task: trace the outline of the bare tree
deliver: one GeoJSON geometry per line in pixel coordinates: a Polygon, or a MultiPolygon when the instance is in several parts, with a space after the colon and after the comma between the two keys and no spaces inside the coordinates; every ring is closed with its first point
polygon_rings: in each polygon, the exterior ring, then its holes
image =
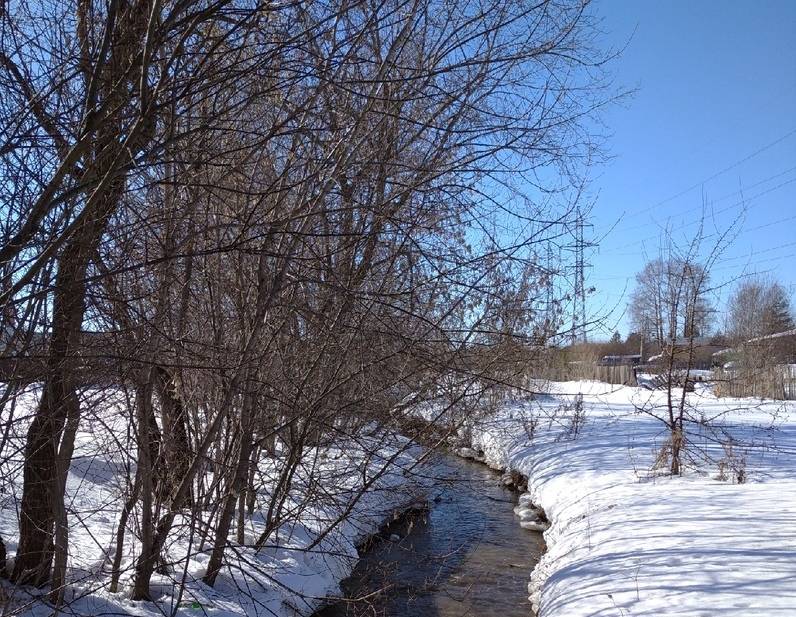
{"type": "Polygon", "coordinates": [[[629,309],[633,329],[642,333],[648,340],[656,342],[661,349],[671,339],[681,337],[685,339],[708,334],[715,313],[707,293],[709,276],[704,265],[677,256],[654,259],[647,263],[642,271],[636,275],[636,287],[630,296],[629,309]]]}
{"type": "Polygon", "coordinates": [[[741,343],[754,338],[784,332],[794,328],[794,321],[789,296],[781,284],[766,277],[758,276],[744,279],[738,283],[728,302],[727,333],[733,341],[741,343]]]}
{"type": "Polygon", "coordinates": [[[582,184],[580,165],[598,155],[583,121],[612,99],[600,77],[606,55],[595,51],[586,5],[580,2],[406,2],[302,3],[113,1],[75,0],[61,4],[34,3],[3,12],[0,64],[1,160],[4,221],[0,241],[2,326],[14,343],[2,349],[9,358],[29,353],[35,332],[46,344],[43,391],[33,418],[24,428],[24,478],[14,579],[18,584],[51,585],[53,602],[61,604],[66,590],[71,514],[64,498],[78,431],[104,412],[83,402],[88,384],[126,393],[122,426],[129,438],[115,453],[128,469],[120,487],[109,586],[130,582],[134,599],[149,600],[153,573],[191,560],[169,554],[169,539],[182,533],[211,555],[204,581],[213,585],[234,551],[261,550],[313,503],[332,504],[339,510],[316,540],[326,538],[424,431],[411,421],[411,404],[438,399],[442,388],[449,390],[447,406],[472,409],[486,394],[511,380],[536,344],[555,328],[549,292],[550,271],[538,257],[568,229],[582,184]],[[319,462],[330,450],[356,446],[362,457],[347,470],[360,484],[339,489],[319,462]],[[247,521],[257,513],[264,522],[257,539],[247,536],[247,521]],[[136,545],[135,559],[124,566],[125,546],[136,545]],[[378,456],[385,443],[395,450],[385,461],[378,456]],[[409,438],[394,446],[398,430],[409,438]]]}
{"type": "MultiPolygon", "coordinates": [[[[667,468],[673,476],[684,473],[687,457],[694,453],[694,443],[690,438],[691,427],[704,425],[707,421],[696,412],[689,400],[689,392],[694,390],[694,382],[698,380],[694,372],[699,343],[698,339],[706,327],[712,311],[710,299],[719,288],[711,283],[710,272],[736,233],[735,226],[706,233],[704,214],[697,231],[680,244],[669,231],[660,258],[648,264],[639,279],[639,286],[634,294],[645,308],[652,307],[650,312],[639,310],[634,314],[636,319],[651,319],[660,345],[659,373],[654,377],[654,385],[665,390],[664,404],[658,404],[655,396],[639,407],[640,411],[659,420],[665,425],[667,437],[661,449],[656,466],[667,468]]],[[[649,332],[649,321],[639,322],[649,332]]]]}

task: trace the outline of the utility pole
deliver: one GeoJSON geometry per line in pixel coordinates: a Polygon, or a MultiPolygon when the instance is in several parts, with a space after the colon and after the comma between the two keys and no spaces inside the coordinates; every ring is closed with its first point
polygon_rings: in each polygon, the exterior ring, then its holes
{"type": "Polygon", "coordinates": [[[573,313],[572,342],[586,342],[586,315],[585,302],[586,298],[585,283],[585,270],[586,266],[584,254],[586,246],[584,238],[584,229],[585,225],[583,216],[579,205],[576,211],[575,244],[575,273],[574,290],[573,313]]]}
{"type": "Polygon", "coordinates": [[[546,249],[546,286],[545,313],[545,328],[544,335],[547,340],[554,332],[556,319],[554,304],[554,272],[553,251],[552,244],[548,241],[546,249]]]}

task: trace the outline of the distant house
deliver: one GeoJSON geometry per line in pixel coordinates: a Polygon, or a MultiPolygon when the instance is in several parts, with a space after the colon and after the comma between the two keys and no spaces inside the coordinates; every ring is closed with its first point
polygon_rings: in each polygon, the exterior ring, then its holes
{"type": "Polygon", "coordinates": [[[729,363],[736,363],[743,358],[749,359],[754,358],[758,364],[791,364],[796,363],[796,329],[790,330],[763,336],[752,338],[732,348],[726,348],[719,350],[713,354],[714,365],[723,366],[729,363]]]}
{"type": "Polygon", "coordinates": [[[631,354],[629,355],[605,355],[596,363],[600,366],[636,366],[641,364],[641,354],[631,354]]]}
{"type": "Polygon", "coordinates": [[[713,364],[713,354],[727,345],[721,344],[721,340],[715,337],[704,336],[691,338],[681,337],[675,340],[671,345],[667,344],[661,349],[656,349],[657,353],[648,357],[647,364],[650,368],[656,367],[660,368],[667,366],[671,360],[674,368],[687,368],[701,370],[709,370],[713,364]]]}

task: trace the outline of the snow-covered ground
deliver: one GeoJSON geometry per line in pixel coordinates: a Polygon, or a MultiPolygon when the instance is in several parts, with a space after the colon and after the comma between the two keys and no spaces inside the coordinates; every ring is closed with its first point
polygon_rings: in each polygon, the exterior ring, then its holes
{"type": "MultiPolygon", "coordinates": [[[[543,617],[615,616],[796,617],[796,404],[716,398],[702,385],[687,398],[694,418],[705,422],[687,427],[692,444],[684,477],[671,477],[655,464],[667,436],[664,425],[652,415],[660,413],[665,392],[587,382],[543,384],[549,395],[505,406],[470,427],[472,445],[492,466],[517,470],[529,478],[527,499],[544,508],[552,526],[544,533],[549,548],[531,577],[530,592],[543,617]],[[582,409],[573,404],[582,395],[582,409]]],[[[397,512],[424,498],[423,482],[410,470],[421,450],[412,447],[398,457],[395,469],[381,477],[352,510],[348,519],[308,550],[345,508],[363,480],[380,469],[385,459],[407,445],[399,437],[375,434],[335,447],[307,451],[307,472],[323,499],[313,499],[298,519],[285,524],[263,550],[233,545],[214,589],[201,583],[210,548],[178,523],[167,547],[175,568],[152,579],[157,603],[130,602],[128,589],[135,548],[131,541],[126,545],[121,592],[107,591],[109,556],[130,469],[123,405],[112,398],[89,406],[99,411],[84,418],[69,479],[71,602],[66,613],[80,615],[207,615],[215,617],[307,615],[320,605],[323,597],[339,594],[339,581],[349,573],[357,557],[355,545],[397,512]],[[177,595],[184,578],[184,594],[177,595]]],[[[17,525],[23,419],[35,403],[35,392],[20,400],[14,413],[19,421],[5,446],[0,476],[0,533],[13,556],[17,525]]],[[[16,607],[33,616],[52,614],[27,591],[3,585],[10,596],[4,615],[16,607]]],[[[262,514],[248,521],[247,537],[256,538],[263,527],[262,514]]],[[[305,495],[298,489],[292,499],[299,504],[305,495]]],[[[270,488],[264,485],[261,496],[266,502],[270,488]]]]}
{"type": "Polygon", "coordinates": [[[552,395],[508,406],[472,427],[472,447],[483,451],[487,462],[496,467],[514,469],[528,476],[528,499],[544,509],[552,524],[544,535],[549,548],[532,574],[529,592],[542,617],[634,617],[663,615],[697,617],[783,617],[796,615],[796,406],[749,399],[717,399],[704,387],[687,397],[695,418],[715,425],[711,428],[695,423],[687,428],[692,444],[686,473],[680,478],[667,475],[655,463],[667,436],[664,425],[644,410],[658,414],[666,393],[590,382],[547,384],[552,395]],[[583,396],[583,413],[575,413],[572,403],[580,392],[583,396]]]}
{"type": "MultiPolygon", "coordinates": [[[[425,500],[426,484],[415,465],[422,451],[401,437],[378,431],[329,447],[307,449],[285,509],[296,507],[302,512],[282,525],[259,552],[252,545],[265,527],[262,509],[247,521],[246,546],[232,545],[225,554],[226,563],[212,589],[201,582],[212,547],[179,518],[167,542],[167,556],[174,566],[151,579],[155,603],[130,601],[129,588],[137,547],[135,528],[128,530],[120,592],[109,593],[110,565],[120,510],[124,502],[135,447],[128,442],[127,415],[121,393],[89,392],[86,407],[94,410],[83,418],[67,486],[67,503],[70,526],[69,589],[64,615],[206,615],[214,617],[311,615],[327,598],[340,595],[339,582],[349,575],[358,558],[356,546],[398,513],[425,500]],[[379,476],[366,493],[346,512],[365,481],[369,481],[379,476]],[[395,455],[394,464],[387,473],[381,474],[386,460],[395,455]],[[346,520],[335,524],[343,512],[346,520]]],[[[33,410],[39,393],[34,391],[18,399],[14,412],[15,423],[0,464],[0,531],[11,557],[15,554],[21,484],[21,448],[28,414],[33,410]]],[[[3,615],[51,615],[53,610],[36,600],[46,592],[14,587],[4,580],[2,591],[11,598],[0,606],[3,615]]],[[[273,459],[260,461],[266,477],[278,475],[273,459]]],[[[261,487],[260,498],[267,505],[274,482],[261,487]]],[[[3,420],[7,422],[9,410],[6,406],[3,420]]]]}

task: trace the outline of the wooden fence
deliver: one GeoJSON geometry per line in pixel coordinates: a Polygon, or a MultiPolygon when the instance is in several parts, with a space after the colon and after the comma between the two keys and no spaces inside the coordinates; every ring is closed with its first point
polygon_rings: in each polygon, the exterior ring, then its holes
{"type": "Polygon", "coordinates": [[[796,400],[796,365],[776,365],[767,367],[722,369],[714,370],[715,392],[717,396],[768,398],[779,400],[796,400]]]}
{"type": "Polygon", "coordinates": [[[589,380],[599,381],[615,385],[628,385],[633,386],[637,385],[633,367],[625,365],[601,365],[591,362],[576,362],[565,366],[551,367],[545,369],[543,377],[552,381],[589,380]]]}

